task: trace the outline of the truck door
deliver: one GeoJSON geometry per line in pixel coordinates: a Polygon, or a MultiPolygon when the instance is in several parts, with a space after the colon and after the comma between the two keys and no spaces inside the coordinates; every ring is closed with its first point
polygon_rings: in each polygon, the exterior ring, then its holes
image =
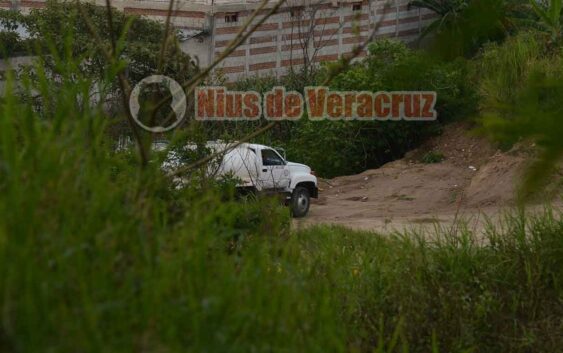
{"type": "Polygon", "coordinates": [[[289,186],[290,179],[289,170],[284,159],[273,149],[265,148],[260,150],[261,156],[260,160],[261,164],[259,171],[259,179],[262,189],[283,189],[289,186]]]}

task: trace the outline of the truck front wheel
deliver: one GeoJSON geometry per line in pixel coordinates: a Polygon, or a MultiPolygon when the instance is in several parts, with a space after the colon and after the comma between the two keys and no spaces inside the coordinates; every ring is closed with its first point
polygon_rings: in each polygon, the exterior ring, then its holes
{"type": "Polygon", "coordinates": [[[304,217],[308,212],[310,204],[310,194],[308,189],[301,186],[297,186],[294,190],[292,194],[291,201],[291,210],[293,217],[298,218],[304,217]]]}

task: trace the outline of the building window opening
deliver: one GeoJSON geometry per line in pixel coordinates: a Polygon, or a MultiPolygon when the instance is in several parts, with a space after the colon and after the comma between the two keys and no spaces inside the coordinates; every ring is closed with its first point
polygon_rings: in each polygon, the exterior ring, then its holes
{"type": "Polygon", "coordinates": [[[225,23],[234,23],[238,22],[238,13],[227,13],[225,16],[225,23]]]}
{"type": "Polygon", "coordinates": [[[299,17],[303,14],[303,8],[301,7],[295,7],[290,9],[290,15],[292,18],[299,17]]]}

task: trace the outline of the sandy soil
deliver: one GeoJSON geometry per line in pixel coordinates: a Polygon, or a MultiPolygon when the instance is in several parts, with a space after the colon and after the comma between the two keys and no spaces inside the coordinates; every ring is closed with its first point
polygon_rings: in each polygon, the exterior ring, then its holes
{"type": "MultiPolygon", "coordinates": [[[[417,229],[431,231],[437,227],[450,227],[462,219],[472,230],[483,231],[487,218],[497,223],[514,204],[517,183],[533,154],[533,146],[518,146],[507,152],[498,151],[484,138],[470,133],[471,127],[467,124],[458,123],[447,126],[442,135],[429,141],[418,149],[407,154],[404,159],[389,163],[375,170],[369,170],[357,175],[319,181],[320,197],[312,205],[308,217],[294,222],[295,227],[299,228],[321,223],[342,225],[358,229],[389,232],[394,230],[417,229]],[[441,152],[445,158],[441,163],[425,164],[419,161],[429,151],[441,152]]],[[[558,209],[561,204],[560,180],[563,174],[559,172],[553,187],[539,195],[538,202],[550,202],[558,209]]]]}

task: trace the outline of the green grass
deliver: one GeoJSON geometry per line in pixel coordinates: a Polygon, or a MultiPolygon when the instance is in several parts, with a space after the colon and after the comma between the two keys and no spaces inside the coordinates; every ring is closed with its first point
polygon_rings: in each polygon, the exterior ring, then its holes
{"type": "Polygon", "coordinates": [[[379,235],[328,227],[316,227],[296,233],[289,231],[287,210],[269,200],[239,202],[216,192],[215,188],[171,190],[155,163],[138,170],[133,154],[111,152],[95,111],[74,112],[63,105],[42,120],[28,107],[10,99],[1,105],[0,252],[0,349],[7,352],[122,352],[127,351],[176,352],[390,352],[407,350],[414,352],[555,352],[562,344],[563,223],[559,214],[547,213],[538,218],[519,216],[508,219],[504,229],[490,230],[485,246],[466,230],[451,234],[445,233],[434,243],[415,235],[379,235]]]}
{"type": "Polygon", "coordinates": [[[485,242],[462,229],[450,235],[446,230],[432,243],[415,234],[383,236],[340,228],[317,227],[297,232],[290,231],[288,211],[270,199],[238,201],[212,184],[192,185],[182,190],[170,189],[170,180],[160,172],[158,160],[141,169],[135,152],[115,152],[107,132],[108,120],[102,106],[83,104],[83,97],[90,95],[92,82],[74,75],[71,65],[62,66],[59,79],[52,82],[39,69],[34,80],[20,82],[41,100],[39,111],[28,99],[10,91],[0,102],[0,352],[407,352],[557,352],[563,345],[563,222],[560,214],[548,212],[538,217],[518,215],[506,220],[505,228],[490,229],[485,242]]]}
{"type": "Polygon", "coordinates": [[[443,161],[445,158],[444,154],[440,152],[434,151],[430,151],[428,152],[422,156],[421,161],[422,163],[429,164],[439,163],[443,161]]]}

